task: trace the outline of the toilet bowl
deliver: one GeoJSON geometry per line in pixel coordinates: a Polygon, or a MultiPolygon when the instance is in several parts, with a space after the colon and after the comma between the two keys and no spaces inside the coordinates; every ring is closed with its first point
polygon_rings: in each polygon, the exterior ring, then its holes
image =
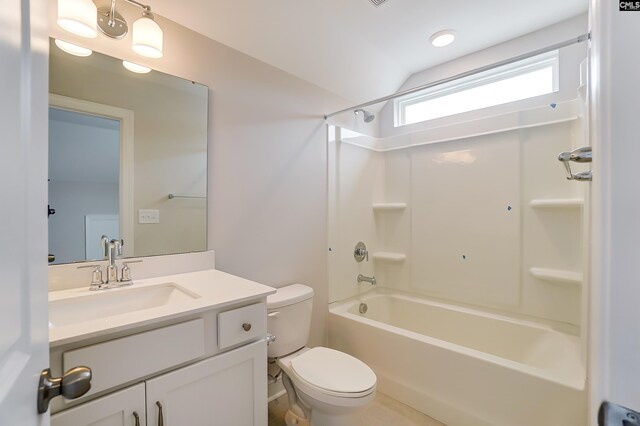
{"type": "Polygon", "coordinates": [[[377,379],[375,373],[364,363],[351,355],[325,347],[306,348],[310,325],[313,290],[309,287],[299,284],[294,284],[280,289],[267,299],[268,315],[268,331],[276,337],[275,342],[269,345],[268,354],[282,371],[283,382],[288,394],[290,408],[286,418],[287,426],[310,424],[314,426],[345,426],[357,423],[357,412],[375,398],[377,379]]]}

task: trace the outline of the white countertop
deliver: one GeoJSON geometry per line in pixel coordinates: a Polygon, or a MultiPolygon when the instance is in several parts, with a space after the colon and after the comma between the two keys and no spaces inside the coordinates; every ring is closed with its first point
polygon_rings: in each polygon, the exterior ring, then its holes
{"type": "Polygon", "coordinates": [[[133,286],[95,291],[88,291],[89,285],[85,287],[59,291],[49,292],[49,302],[71,300],[82,302],[79,298],[85,298],[89,302],[111,293],[134,291],[163,284],[171,283],[193,295],[178,302],[109,316],[101,319],[83,320],[69,324],[49,327],[49,339],[50,347],[55,347],[108,334],[117,333],[130,329],[149,325],[158,322],[174,319],[208,310],[218,309],[252,300],[258,300],[274,293],[277,289],[216,270],[207,270],[138,280],[134,280],[133,286]]]}

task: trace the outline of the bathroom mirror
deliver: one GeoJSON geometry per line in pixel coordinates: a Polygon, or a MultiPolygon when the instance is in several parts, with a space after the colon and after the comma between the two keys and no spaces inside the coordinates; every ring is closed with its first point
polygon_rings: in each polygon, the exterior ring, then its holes
{"type": "Polygon", "coordinates": [[[73,56],[60,50],[52,40],[50,48],[49,169],[49,259],[52,264],[104,259],[101,237],[124,240],[122,258],[201,251],[206,250],[207,190],[207,129],[208,87],[153,70],[142,75],[126,70],[121,60],[94,52],[88,57],[73,56]]]}

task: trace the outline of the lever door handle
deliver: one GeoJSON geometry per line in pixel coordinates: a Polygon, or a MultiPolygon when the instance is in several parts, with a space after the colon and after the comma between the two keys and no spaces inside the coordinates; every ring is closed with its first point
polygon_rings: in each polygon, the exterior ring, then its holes
{"type": "Polygon", "coordinates": [[[69,370],[60,378],[55,378],[51,377],[51,370],[48,368],[42,371],[39,382],[37,397],[37,407],[39,415],[45,413],[48,409],[51,399],[61,395],[68,399],[75,399],[80,397],[87,393],[91,387],[92,372],[90,368],[81,366],[69,370]]]}

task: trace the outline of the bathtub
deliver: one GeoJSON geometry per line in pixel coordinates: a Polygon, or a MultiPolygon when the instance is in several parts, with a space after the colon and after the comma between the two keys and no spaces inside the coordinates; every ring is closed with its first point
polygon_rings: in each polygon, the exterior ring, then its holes
{"type": "Polygon", "coordinates": [[[411,295],[377,289],[360,297],[331,305],[329,311],[329,346],[351,354],[365,362],[377,373],[379,391],[451,426],[587,426],[587,412],[584,368],[581,362],[579,338],[539,323],[442,303],[411,295]],[[359,310],[361,302],[366,304],[367,311],[362,315],[359,310]]]}

